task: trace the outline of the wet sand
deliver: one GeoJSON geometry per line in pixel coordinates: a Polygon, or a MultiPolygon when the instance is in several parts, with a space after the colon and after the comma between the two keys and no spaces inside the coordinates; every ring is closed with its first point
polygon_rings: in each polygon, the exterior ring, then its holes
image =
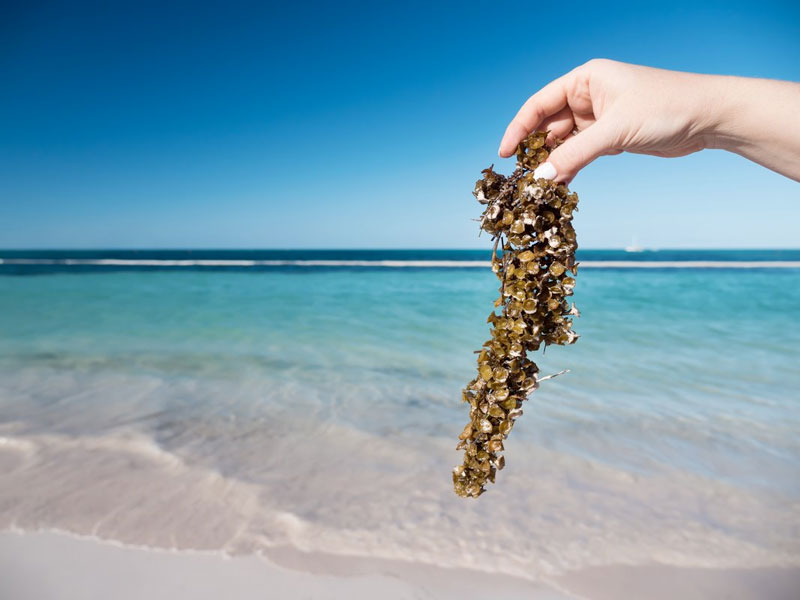
{"type": "Polygon", "coordinates": [[[198,600],[228,598],[243,600],[267,598],[337,600],[342,598],[394,600],[407,599],[461,599],[473,597],[492,597],[513,600],[565,600],[572,598],[545,585],[503,575],[494,575],[459,569],[445,569],[407,562],[334,557],[328,560],[323,556],[293,552],[283,561],[295,567],[280,566],[268,558],[251,555],[228,558],[213,552],[167,551],[130,547],[51,532],[26,533],[0,532],[0,596],[5,600],[106,600],[163,600],[179,598],[198,600]]]}
{"type": "Polygon", "coordinates": [[[0,592],[5,600],[36,598],[40,600],[88,600],[113,598],[117,600],[190,598],[202,600],[229,597],[245,600],[252,598],[367,599],[457,599],[490,597],[507,599],[554,600],[611,600],[631,598],[666,599],[794,600],[800,587],[800,569],[711,569],[658,566],[638,567],[616,566],[592,568],[574,572],[550,582],[539,583],[519,578],[462,569],[447,569],[406,562],[329,556],[274,549],[269,557],[251,555],[229,558],[215,552],[174,551],[139,548],[52,532],[21,533],[0,532],[0,592]]]}
{"type": "Polygon", "coordinates": [[[714,569],[654,565],[650,566],[617,566],[589,568],[571,573],[557,581],[566,590],[586,600],[626,600],[631,599],[670,600],[796,600],[800,595],[800,568],[714,569]]]}

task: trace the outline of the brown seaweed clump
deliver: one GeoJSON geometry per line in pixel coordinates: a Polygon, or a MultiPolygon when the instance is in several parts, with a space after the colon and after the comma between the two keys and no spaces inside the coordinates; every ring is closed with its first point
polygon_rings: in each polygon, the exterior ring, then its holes
{"type": "Polygon", "coordinates": [[[493,172],[493,166],[483,171],[483,178],[476,182],[474,196],[486,207],[480,221],[480,228],[494,237],[492,268],[500,280],[500,295],[487,321],[491,326],[491,337],[478,352],[478,374],[463,391],[462,397],[470,406],[470,420],[459,437],[458,449],[465,450],[464,463],[453,470],[454,491],[462,497],[476,497],[484,492],[486,483],[495,481],[496,471],[504,468],[504,442],[522,412],[522,404],[544,378],[538,377],[539,368],[526,354],[549,344],[573,344],[579,336],[572,330],[572,317],[580,314],[567,301],[575,285],[577,240],[571,221],[578,202],[577,194],[571,193],[565,185],[541,178],[535,180],[533,172],[538,165],[545,162],[552,148],[546,144],[547,132],[536,132],[520,143],[517,152],[517,168],[509,177],[493,172]]]}

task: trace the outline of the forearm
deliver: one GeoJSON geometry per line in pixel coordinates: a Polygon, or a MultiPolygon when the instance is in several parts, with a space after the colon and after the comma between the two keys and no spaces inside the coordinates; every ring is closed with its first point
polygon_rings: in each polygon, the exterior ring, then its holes
{"type": "Polygon", "coordinates": [[[711,120],[712,125],[705,139],[705,147],[729,150],[800,182],[800,83],[738,77],[717,77],[714,88],[714,99],[706,110],[713,110],[716,114],[711,120]]]}

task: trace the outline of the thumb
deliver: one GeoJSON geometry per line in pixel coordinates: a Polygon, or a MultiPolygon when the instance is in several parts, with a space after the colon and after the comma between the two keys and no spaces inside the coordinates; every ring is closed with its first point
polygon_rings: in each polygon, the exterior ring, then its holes
{"type": "Polygon", "coordinates": [[[543,177],[561,182],[569,182],[580,170],[598,157],[612,152],[614,137],[610,127],[605,123],[609,121],[598,120],[589,127],[566,140],[549,155],[547,162],[539,166],[534,173],[534,177],[543,177]]]}

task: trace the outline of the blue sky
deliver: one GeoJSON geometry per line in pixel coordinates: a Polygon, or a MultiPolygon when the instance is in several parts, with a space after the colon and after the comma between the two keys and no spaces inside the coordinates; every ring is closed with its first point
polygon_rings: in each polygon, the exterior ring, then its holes
{"type": "MultiPolygon", "coordinates": [[[[793,2],[662,3],[660,8],[637,4],[496,2],[420,3],[132,3],[21,3],[0,10],[0,247],[92,248],[103,247],[418,247],[483,247],[473,220],[481,210],[469,192],[480,171],[491,163],[509,173],[514,163],[497,159],[496,150],[507,122],[530,94],[556,76],[595,56],[673,69],[800,80],[800,9],[793,2]]],[[[576,225],[582,248],[622,247],[635,235],[641,245],[656,247],[800,247],[800,185],[734,155],[711,150],[677,160],[627,155],[601,158],[575,178],[572,187],[582,198],[576,225]]]]}

